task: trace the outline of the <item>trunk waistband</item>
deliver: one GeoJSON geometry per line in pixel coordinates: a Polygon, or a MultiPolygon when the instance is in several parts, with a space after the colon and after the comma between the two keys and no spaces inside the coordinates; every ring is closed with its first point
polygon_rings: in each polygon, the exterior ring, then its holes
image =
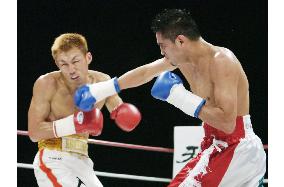
{"type": "Polygon", "coordinates": [[[70,135],[72,136],[67,136],[59,138],[55,138],[44,140],[40,140],[42,141],[38,142],[38,146],[39,150],[46,149],[61,151],[66,152],[82,154],[83,155],[88,156],[88,138],[87,138],[83,136],[78,136],[70,135]]]}
{"type": "Polygon", "coordinates": [[[254,134],[250,117],[250,115],[247,115],[243,116],[237,116],[236,120],[236,124],[234,132],[230,133],[232,134],[227,134],[222,131],[215,128],[206,123],[203,124],[203,127],[205,132],[205,136],[203,142],[203,144],[212,144],[213,139],[220,140],[228,143],[228,145],[236,143],[238,143],[240,139],[244,138],[252,134],[254,134]]]}

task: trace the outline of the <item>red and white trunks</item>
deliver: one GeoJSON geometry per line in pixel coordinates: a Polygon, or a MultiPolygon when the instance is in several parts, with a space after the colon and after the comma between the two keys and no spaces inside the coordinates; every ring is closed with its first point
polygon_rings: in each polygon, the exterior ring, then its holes
{"type": "Polygon", "coordinates": [[[266,171],[266,154],[263,148],[263,145],[259,137],[254,134],[249,114],[245,116],[238,116],[236,120],[236,127],[233,133],[228,135],[221,131],[214,128],[207,124],[203,124],[205,132],[205,136],[201,144],[201,152],[194,158],[188,162],[185,166],[175,177],[171,182],[168,187],[215,187],[219,186],[226,187],[256,187],[260,186],[260,182],[266,171]]]}

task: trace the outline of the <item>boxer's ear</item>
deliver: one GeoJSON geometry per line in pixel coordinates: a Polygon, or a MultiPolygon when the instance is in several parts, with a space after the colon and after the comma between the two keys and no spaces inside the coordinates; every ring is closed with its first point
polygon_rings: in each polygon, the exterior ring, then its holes
{"type": "Polygon", "coordinates": [[[92,54],[90,53],[92,52],[87,52],[86,55],[87,63],[90,64],[93,58],[92,54]]]}
{"type": "Polygon", "coordinates": [[[175,40],[175,44],[178,46],[183,46],[185,42],[185,41],[187,38],[183,35],[178,35],[175,40]]]}

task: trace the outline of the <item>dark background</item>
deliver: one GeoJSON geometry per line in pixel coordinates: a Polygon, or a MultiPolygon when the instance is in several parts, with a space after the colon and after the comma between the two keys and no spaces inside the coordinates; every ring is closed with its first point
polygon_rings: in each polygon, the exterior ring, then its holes
{"type": "MultiPolygon", "coordinates": [[[[17,76],[18,98],[17,125],[18,130],[27,130],[27,113],[32,93],[33,82],[41,75],[57,69],[52,59],[50,49],[55,37],[65,32],[75,32],[83,34],[86,38],[94,59],[89,68],[107,73],[112,77],[121,75],[129,70],[152,61],[160,57],[160,52],[155,40],[155,36],[150,29],[151,20],[156,14],[165,8],[186,8],[190,10],[200,28],[203,38],[212,44],[226,47],[232,50],[241,62],[250,82],[250,110],[255,132],[262,140],[264,144],[268,143],[267,91],[268,87],[267,75],[268,55],[268,27],[267,0],[233,1],[179,0],[174,1],[166,0],[156,1],[104,0],[83,0],[79,1],[61,0],[30,0],[26,1],[18,1],[18,33],[18,42],[17,49],[18,63],[17,76]]],[[[145,145],[166,147],[173,148],[173,126],[197,125],[201,124],[199,120],[188,116],[169,104],[153,99],[150,94],[152,82],[134,89],[125,90],[120,95],[124,101],[135,104],[140,110],[143,116],[141,123],[136,130],[130,133],[126,133],[117,128],[109,118],[109,112],[104,107],[103,112],[105,121],[102,135],[96,138],[102,140],[145,145]]],[[[171,178],[172,174],[173,155],[169,153],[160,153],[102,146],[98,145],[89,145],[90,156],[94,162],[96,171],[101,171],[167,178],[171,178]]],[[[19,163],[32,163],[37,150],[37,144],[30,141],[27,137],[17,135],[17,159],[19,163]]],[[[166,186],[166,183],[148,182],[103,177],[99,177],[105,187],[113,186],[117,187],[134,186],[166,186]]],[[[17,169],[17,186],[36,186],[36,181],[32,169],[17,169]]],[[[180,71],[174,71],[180,75],[180,71]]]]}

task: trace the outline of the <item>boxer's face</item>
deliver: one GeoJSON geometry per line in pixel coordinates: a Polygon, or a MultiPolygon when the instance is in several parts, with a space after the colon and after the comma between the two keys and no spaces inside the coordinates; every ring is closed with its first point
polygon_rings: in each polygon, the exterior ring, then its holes
{"type": "Polygon", "coordinates": [[[172,62],[170,63],[176,64],[176,65],[183,62],[183,55],[182,51],[181,44],[177,42],[177,38],[175,42],[173,42],[169,39],[164,38],[160,32],[157,32],[156,34],[157,44],[160,46],[161,54],[170,61],[172,62]]]}
{"type": "Polygon", "coordinates": [[[88,70],[88,66],[90,63],[92,59],[91,53],[88,52],[87,54],[82,53],[78,48],[73,48],[65,52],[60,52],[56,57],[55,61],[58,67],[68,83],[73,85],[80,86],[87,83],[88,70]]]}

